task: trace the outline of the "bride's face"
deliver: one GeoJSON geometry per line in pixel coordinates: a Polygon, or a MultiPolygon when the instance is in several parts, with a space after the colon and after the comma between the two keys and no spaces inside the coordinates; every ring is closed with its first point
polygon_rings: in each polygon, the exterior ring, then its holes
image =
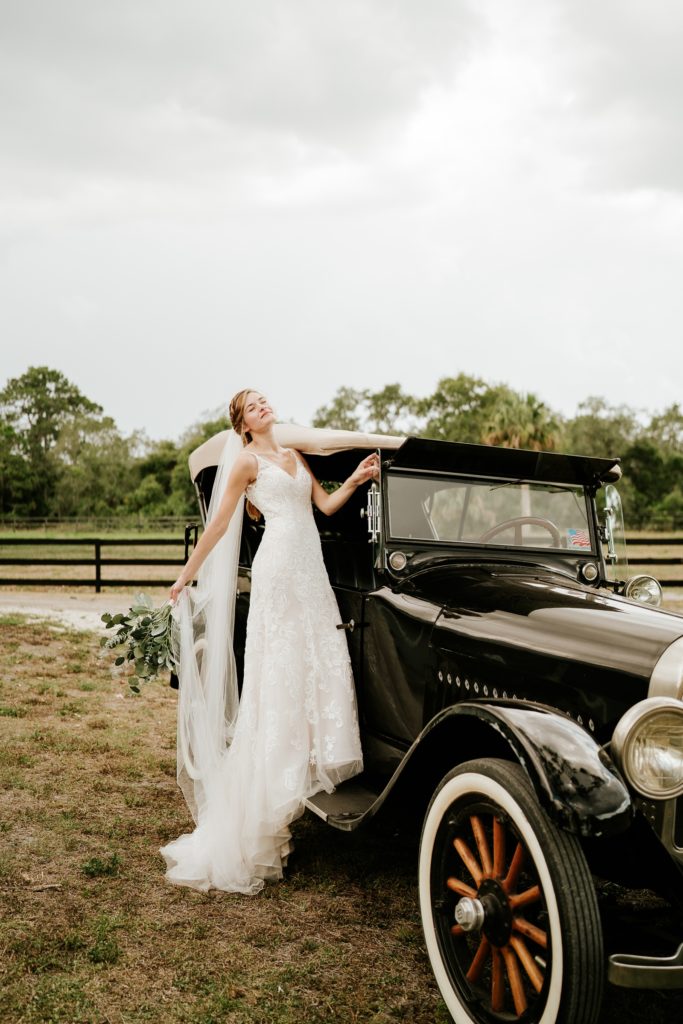
{"type": "Polygon", "coordinates": [[[243,416],[244,428],[252,433],[257,432],[267,425],[272,425],[275,421],[275,415],[266,397],[257,392],[250,392],[245,403],[243,416]]]}

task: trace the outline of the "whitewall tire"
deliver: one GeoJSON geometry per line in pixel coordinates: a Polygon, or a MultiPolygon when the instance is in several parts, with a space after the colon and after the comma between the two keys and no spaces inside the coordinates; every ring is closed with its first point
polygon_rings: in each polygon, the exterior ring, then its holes
{"type": "Polygon", "coordinates": [[[543,811],[523,770],[517,765],[496,758],[467,762],[447,774],[434,794],[426,814],[421,835],[418,873],[420,906],[427,951],[443,999],[456,1024],[489,1024],[516,1021],[532,1024],[594,1024],[599,1014],[604,978],[602,938],[595,891],[583,852],[575,837],[556,828],[543,811]]]}

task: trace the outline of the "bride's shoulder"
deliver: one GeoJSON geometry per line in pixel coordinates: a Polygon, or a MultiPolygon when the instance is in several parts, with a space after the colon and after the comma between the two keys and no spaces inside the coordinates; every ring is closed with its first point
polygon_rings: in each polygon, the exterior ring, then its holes
{"type": "Polygon", "coordinates": [[[245,478],[250,482],[254,480],[258,471],[258,460],[255,452],[250,450],[249,446],[245,446],[245,448],[236,456],[234,464],[234,469],[240,476],[245,478]]]}

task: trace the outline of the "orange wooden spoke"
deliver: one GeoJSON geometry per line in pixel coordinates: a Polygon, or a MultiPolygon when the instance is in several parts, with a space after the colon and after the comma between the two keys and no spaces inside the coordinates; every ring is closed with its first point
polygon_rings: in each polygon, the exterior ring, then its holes
{"type": "Polygon", "coordinates": [[[494,878],[503,878],[505,858],[505,829],[503,824],[498,818],[494,817],[493,822],[493,843],[494,851],[493,874],[494,878]]]}
{"type": "Polygon", "coordinates": [[[547,948],[547,933],[529,922],[525,919],[521,917],[515,917],[513,920],[513,929],[526,936],[543,948],[547,948]]]}
{"type": "Polygon", "coordinates": [[[492,871],[492,864],[488,841],[486,835],[481,819],[477,815],[470,816],[470,821],[482,866],[484,877],[491,877],[492,871]]]}
{"type": "Polygon", "coordinates": [[[472,898],[476,898],[476,890],[469,886],[465,883],[454,877],[449,877],[446,882],[447,887],[460,895],[472,898]]]}
{"type": "Polygon", "coordinates": [[[483,877],[481,868],[476,859],[471,852],[466,842],[457,837],[454,841],[455,848],[470,872],[477,886],[479,886],[483,877]]]}
{"type": "Polygon", "coordinates": [[[535,902],[540,898],[541,892],[540,886],[536,885],[521,893],[509,896],[509,902],[512,907],[515,908],[535,902]]]}
{"type": "Polygon", "coordinates": [[[502,883],[504,889],[508,892],[515,887],[525,856],[524,848],[521,843],[518,843],[509,868],[508,873],[502,883]]]}
{"type": "Polygon", "coordinates": [[[510,944],[514,949],[518,956],[536,992],[540,992],[543,985],[543,975],[533,958],[522,937],[512,935],[510,939],[510,944]]]}
{"type": "Polygon", "coordinates": [[[492,946],[492,971],[491,994],[491,1008],[493,1012],[502,1012],[504,1005],[505,988],[503,963],[499,949],[492,946]]]}
{"type": "Polygon", "coordinates": [[[516,1013],[520,1016],[527,1010],[527,1002],[522,979],[516,955],[511,947],[508,945],[502,948],[502,953],[504,960],[513,1000],[516,1013]]]}
{"type": "Polygon", "coordinates": [[[455,924],[450,929],[452,935],[455,936],[465,933],[461,925],[455,924]]]}
{"type": "Polygon", "coordinates": [[[466,976],[467,980],[471,982],[476,982],[479,978],[490,953],[490,945],[488,939],[482,936],[479,946],[472,962],[466,976]]]}

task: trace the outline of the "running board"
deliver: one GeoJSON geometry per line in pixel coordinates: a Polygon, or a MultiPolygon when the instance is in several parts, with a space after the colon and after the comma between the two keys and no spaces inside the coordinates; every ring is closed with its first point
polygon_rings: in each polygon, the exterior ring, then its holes
{"type": "Polygon", "coordinates": [[[324,791],[304,800],[305,807],[314,813],[331,826],[344,830],[353,830],[376,801],[379,794],[353,779],[340,785],[330,794],[324,791]]]}
{"type": "Polygon", "coordinates": [[[683,942],[672,956],[664,957],[647,956],[631,954],[613,954],[608,958],[608,980],[613,984],[619,986],[646,989],[683,989],[683,942]]]}

